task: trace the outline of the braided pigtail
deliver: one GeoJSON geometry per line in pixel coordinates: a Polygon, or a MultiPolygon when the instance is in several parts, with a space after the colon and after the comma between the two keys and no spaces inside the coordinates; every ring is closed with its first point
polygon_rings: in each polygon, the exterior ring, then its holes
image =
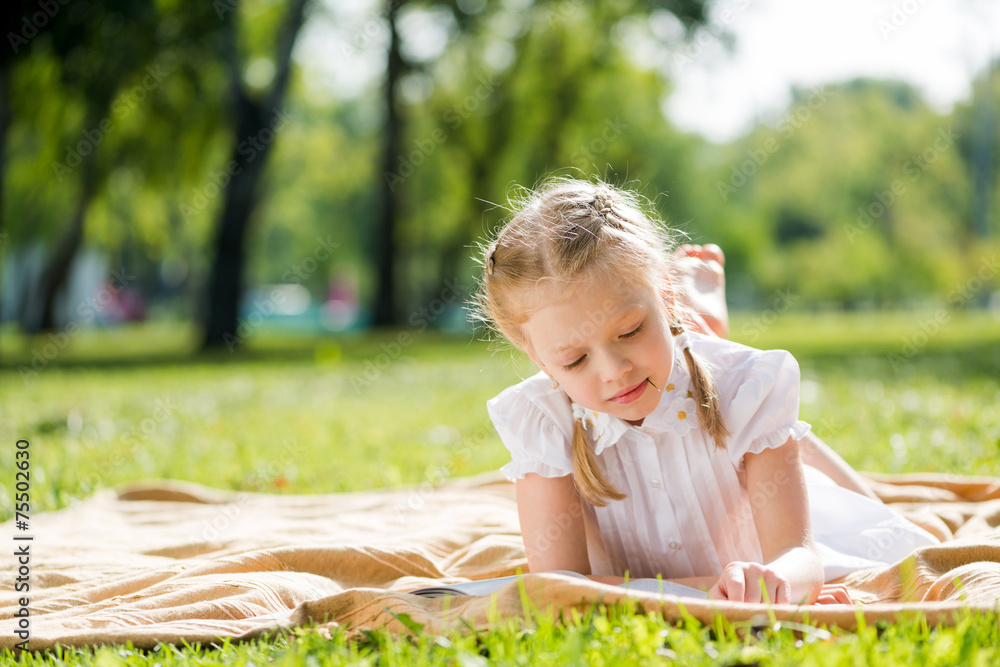
{"type": "Polygon", "coordinates": [[[592,447],[586,435],[583,423],[578,419],[574,421],[572,444],[572,457],[575,485],[581,496],[595,506],[601,507],[606,506],[608,500],[621,500],[627,497],[607,481],[599,467],[592,447]]]}
{"type": "MultiPolygon", "coordinates": [[[[692,380],[694,399],[697,405],[698,420],[701,427],[714,441],[717,449],[724,449],[726,445],[726,438],[730,435],[725,425],[719,401],[717,387],[709,365],[697,355],[692,352],[689,345],[685,345],[683,351],[689,372],[692,380]]],[[[675,336],[686,334],[682,328],[673,325],[670,332],[675,336]]]]}

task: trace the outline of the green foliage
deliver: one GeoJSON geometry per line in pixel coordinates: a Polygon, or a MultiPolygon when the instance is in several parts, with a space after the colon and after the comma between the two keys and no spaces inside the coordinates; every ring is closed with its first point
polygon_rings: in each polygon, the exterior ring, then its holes
{"type": "MultiPolygon", "coordinates": [[[[553,173],[602,178],[640,191],[653,200],[665,220],[698,241],[716,241],[726,250],[733,303],[740,308],[767,306],[776,290],[793,289],[797,307],[861,308],[910,306],[945,300],[1000,249],[1000,171],[995,165],[1000,146],[991,109],[1000,108],[1000,66],[981,73],[971,99],[948,114],[930,108],[915,89],[899,82],[853,81],[796,91],[788,108],[729,145],[714,145],[675,130],[661,113],[671,86],[651,56],[680,45],[663,43],[649,27],[650,6],[629,2],[576,3],[551,0],[514,8],[504,3],[401,3],[400,14],[444,17],[451,27],[438,55],[408,65],[401,89],[403,149],[392,174],[378,173],[384,108],[377,78],[358,97],[341,99],[316,83],[321,77],[304,65],[295,70],[287,106],[294,121],[278,135],[248,243],[250,285],[299,281],[321,299],[333,277],[357,285],[363,300],[371,295],[371,270],[381,179],[398,177],[399,267],[405,306],[420,304],[447,278],[469,283],[476,270],[472,247],[502,221],[509,193],[553,173]],[[335,241],[338,251],[304,275],[291,271],[314,254],[318,237],[335,241]],[[983,164],[994,165],[978,196],[972,190],[983,164]]],[[[87,218],[87,241],[152,277],[165,259],[186,263],[188,305],[208,275],[213,228],[222,200],[224,162],[235,138],[227,124],[228,74],[219,41],[220,19],[212,3],[163,2],[129,9],[130,39],[123,43],[77,38],[119,56],[107,62],[64,60],[67,36],[38,36],[12,70],[12,109],[3,205],[6,238],[0,257],[58,237],[80,196],[79,173],[58,180],[52,170],[88,129],[89,92],[101,79],[114,128],[98,148],[101,179],[87,218]],[[170,73],[150,91],[142,87],[148,68],[159,63],[170,73]],[[89,82],[75,85],[74,72],[89,82]]],[[[258,1],[240,4],[238,53],[250,91],[266,88],[273,65],[268,59],[287,3],[258,1]]],[[[335,15],[347,40],[387,27],[378,8],[363,16],[335,15]]],[[[704,17],[705,2],[660,3],[691,29],[704,17]]],[[[965,305],[983,305],[997,284],[993,275],[965,305]]],[[[368,51],[381,49],[379,35],[368,40],[368,51]]],[[[352,56],[361,67],[364,48],[352,56]]],[[[141,287],[160,288],[153,277],[141,287]]]]}
{"type": "Polygon", "coordinates": [[[350,106],[332,102],[319,106],[304,105],[294,91],[303,88],[300,81],[291,94],[295,99],[285,106],[296,120],[282,132],[275,146],[269,179],[273,184],[258,211],[259,223],[251,231],[249,284],[296,282],[305,286],[318,296],[325,295],[331,275],[345,275],[355,284],[366,276],[364,250],[370,243],[369,234],[376,205],[374,198],[378,143],[371,131],[352,126],[351,114],[355,112],[350,106]],[[304,261],[316,255],[319,239],[328,240],[337,246],[332,258],[320,260],[314,271],[303,270],[304,261]]]}
{"type": "Polygon", "coordinates": [[[182,254],[205,239],[206,226],[181,218],[177,204],[201,177],[206,148],[215,138],[220,111],[217,97],[203,94],[221,88],[224,81],[204,39],[219,23],[210,3],[176,3],[156,9],[152,3],[96,3],[84,8],[60,11],[52,22],[53,28],[35,38],[12,70],[9,162],[5,177],[4,218],[11,240],[2,251],[17,251],[35,241],[51,245],[63,230],[79,200],[85,174],[95,182],[94,199],[87,213],[86,241],[115,255],[137,250],[148,264],[170,254],[182,254]],[[91,154],[97,155],[92,175],[80,160],[91,154]]]}
{"type": "MultiPolygon", "coordinates": [[[[869,304],[883,306],[941,297],[976,274],[996,246],[974,234],[969,216],[971,193],[960,144],[967,132],[958,114],[939,114],[928,108],[916,91],[897,83],[855,81],[796,93],[788,112],[728,148],[730,155],[715,180],[717,196],[732,207],[720,237],[736,260],[730,268],[751,274],[763,299],[774,290],[792,287],[805,303],[852,307],[869,304]],[[746,249],[749,234],[763,237],[746,249]]],[[[993,234],[1000,228],[993,220],[993,234]]]]}
{"type": "Polygon", "coordinates": [[[676,132],[662,117],[661,102],[667,93],[666,80],[646,63],[635,63],[624,46],[623,31],[607,27],[640,21],[644,10],[626,3],[596,3],[590,10],[573,3],[545,2],[519,12],[498,5],[475,28],[454,37],[439,59],[414,76],[429,92],[406,106],[405,149],[394,175],[399,175],[403,246],[414,250],[407,255],[413,302],[437,286],[442,278],[458,276],[467,280],[476,269],[468,247],[483,239],[508,215],[508,197],[552,174],[603,178],[638,190],[657,201],[665,215],[682,226],[694,217],[695,204],[688,193],[694,176],[688,164],[697,142],[676,132]]]}
{"type": "MultiPolygon", "coordinates": [[[[71,126],[76,130],[82,121],[83,112],[79,100],[60,91],[58,62],[47,53],[21,62],[11,73],[11,115],[15,118],[30,118],[33,122],[13,122],[8,131],[8,162],[5,177],[2,215],[9,238],[0,251],[8,251],[11,247],[29,245],[32,241],[48,239],[70,216],[78,193],[75,179],[61,183],[53,171],[52,164],[66,159],[65,150],[69,138],[64,127],[71,126]],[[46,95],[26,94],[32,88],[49,91],[46,95]]],[[[44,44],[35,43],[35,51],[44,51],[44,44]]]]}

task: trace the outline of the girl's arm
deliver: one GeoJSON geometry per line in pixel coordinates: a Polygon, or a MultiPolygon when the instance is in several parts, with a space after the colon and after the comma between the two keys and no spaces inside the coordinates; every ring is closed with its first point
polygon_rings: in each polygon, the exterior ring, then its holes
{"type": "Polygon", "coordinates": [[[764,564],[737,562],[728,564],[708,597],[751,602],[763,602],[765,590],[771,603],[811,604],[816,601],[824,582],[823,567],[813,542],[806,486],[799,456],[798,443],[790,438],[784,445],[755,454],[747,454],[744,459],[749,497],[763,555],[764,564]]]}
{"type": "MultiPolygon", "coordinates": [[[[520,524],[528,559],[528,571],[534,573],[556,570],[566,570],[586,575],[592,580],[613,585],[622,584],[626,579],[622,576],[591,575],[582,508],[572,475],[559,478],[546,478],[530,472],[515,484],[520,524]]],[[[694,577],[667,580],[705,590],[710,589],[718,577],[694,577]]]]}
{"type": "Polygon", "coordinates": [[[529,572],[535,573],[553,570],[567,570],[587,575],[590,569],[582,508],[572,475],[556,478],[546,478],[534,473],[527,473],[523,479],[517,480],[515,487],[521,529],[527,555],[529,572]]]}
{"type": "MultiPolygon", "coordinates": [[[[623,575],[591,575],[582,510],[572,475],[559,478],[545,478],[531,472],[515,484],[521,529],[528,557],[530,574],[556,570],[566,570],[586,575],[593,581],[617,586],[627,581],[623,575]]],[[[712,576],[669,579],[663,580],[690,586],[707,592],[719,578],[712,576]]]]}

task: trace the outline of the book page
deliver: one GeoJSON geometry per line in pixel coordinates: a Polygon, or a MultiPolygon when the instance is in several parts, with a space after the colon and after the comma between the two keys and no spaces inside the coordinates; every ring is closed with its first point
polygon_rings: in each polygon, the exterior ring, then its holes
{"type": "MultiPolygon", "coordinates": [[[[509,583],[517,580],[520,575],[514,575],[503,577],[422,588],[408,593],[428,597],[442,597],[446,595],[464,595],[477,596],[491,594],[509,583]]],[[[707,593],[695,588],[671,582],[650,578],[632,580],[618,587],[639,591],[665,594],[703,599],[707,598],[707,593]]],[[[544,574],[559,574],[577,578],[590,579],[584,575],[570,571],[556,570],[544,574]]]]}
{"type": "MultiPolygon", "coordinates": [[[[408,592],[411,594],[420,595],[424,597],[442,597],[446,595],[466,595],[477,596],[493,593],[509,583],[518,579],[521,574],[503,577],[423,588],[408,592]]],[[[587,577],[575,572],[558,570],[546,572],[544,574],[557,574],[586,579],[587,577]]]]}
{"type": "Polygon", "coordinates": [[[707,599],[707,593],[698,589],[669,581],[650,578],[643,578],[630,581],[619,585],[619,587],[640,591],[703,599],[707,599]]]}

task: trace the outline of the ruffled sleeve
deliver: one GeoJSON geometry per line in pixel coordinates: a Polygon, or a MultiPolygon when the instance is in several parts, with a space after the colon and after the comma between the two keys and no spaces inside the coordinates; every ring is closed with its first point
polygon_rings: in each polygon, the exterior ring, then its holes
{"type": "Polygon", "coordinates": [[[571,447],[573,422],[571,405],[567,397],[559,389],[549,389],[549,379],[542,373],[508,389],[487,402],[488,413],[503,443],[510,453],[513,460],[501,468],[501,472],[510,480],[522,479],[527,473],[536,473],[544,477],[561,477],[572,473],[571,447]]]}
{"type": "Polygon", "coordinates": [[[744,470],[743,457],[748,453],[756,453],[781,446],[790,438],[801,439],[810,429],[809,424],[798,419],[800,374],[798,364],[791,354],[782,350],[762,352],[754,350],[742,372],[730,374],[728,378],[720,379],[720,396],[726,425],[730,433],[728,452],[738,471],[744,470]],[[722,384],[735,383],[728,391],[723,391],[722,384]],[[731,398],[726,405],[727,395],[731,398]]]}

